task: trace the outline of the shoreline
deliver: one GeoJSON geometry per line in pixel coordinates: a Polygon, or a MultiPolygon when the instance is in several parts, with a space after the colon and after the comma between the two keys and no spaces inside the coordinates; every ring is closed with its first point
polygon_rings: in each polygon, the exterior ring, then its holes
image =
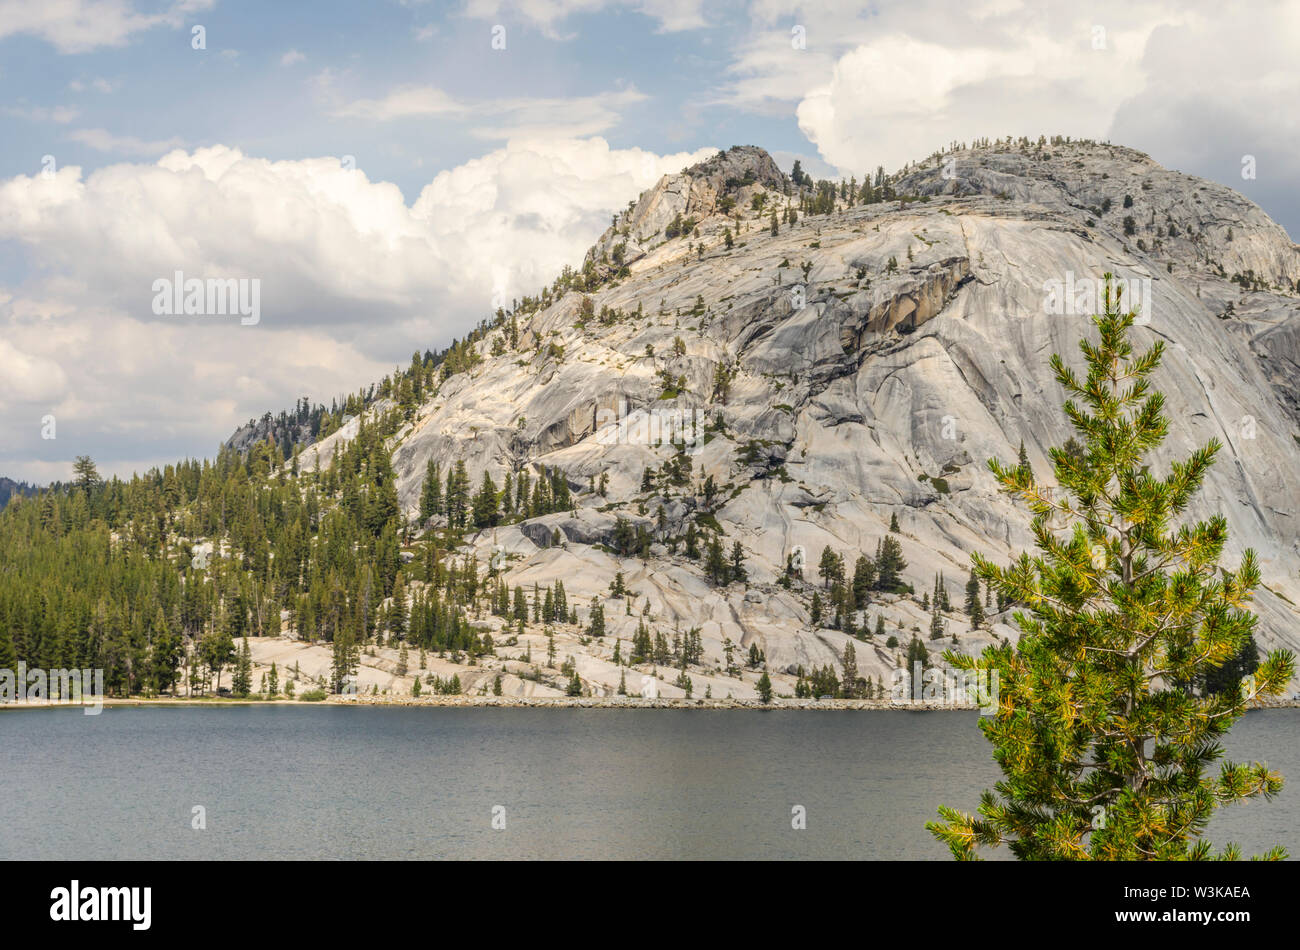
{"type": "MultiPolygon", "coordinates": [[[[922,700],[907,701],[836,699],[775,699],[765,704],[761,700],[664,698],[652,699],[617,697],[549,697],[439,696],[417,699],[367,696],[346,698],[331,696],[323,700],[236,698],[192,698],[150,697],[104,698],[102,708],[146,706],[207,708],[237,706],[493,708],[526,708],[679,709],[702,710],[714,709],[921,712],[974,712],[981,708],[971,704],[953,704],[922,700]]],[[[0,703],[0,710],[73,708],[94,709],[97,704],[53,701],[0,703]]],[[[1257,705],[1250,709],[1300,708],[1300,701],[1289,700],[1257,705]]]]}
{"type": "MultiPolygon", "coordinates": [[[[151,698],[147,697],[107,698],[102,701],[103,708],[144,706],[210,708],[238,706],[491,708],[541,708],[560,709],[583,708],[626,709],[706,709],[884,711],[977,711],[979,707],[972,705],[957,705],[923,701],[895,702],[888,700],[847,700],[775,699],[765,704],[761,700],[660,698],[656,699],[597,697],[483,697],[441,696],[425,699],[370,697],[343,698],[332,696],[324,700],[306,701],[297,699],[215,698],[151,698]]],[[[0,711],[11,709],[94,708],[94,704],[67,702],[39,702],[0,703],[0,711]]]]}

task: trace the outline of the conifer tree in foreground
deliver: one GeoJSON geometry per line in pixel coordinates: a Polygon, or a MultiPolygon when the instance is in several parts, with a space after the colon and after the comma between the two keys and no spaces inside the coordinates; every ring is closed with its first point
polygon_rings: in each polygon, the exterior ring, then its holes
{"type": "MultiPolygon", "coordinates": [[[[991,647],[979,658],[945,654],[952,667],[997,672],[997,711],[979,722],[1005,777],[982,795],[978,819],[945,806],[927,827],[960,859],[975,859],[977,847],[1005,844],[1020,859],[1166,860],[1211,858],[1211,843],[1200,839],[1216,807],[1257,796],[1272,797],[1282,788],[1282,777],[1263,764],[1222,764],[1217,774],[1205,774],[1224,754],[1220,740],[1256,697],[1281,695],[1293,675],[1293,654],[1273,652],[1250,677],[1217,694],[1199,695],[1189,687],[1239,653],[1257,620],[1246,606],[1260,576],[1253,550],[1246,550],[1235,572],[1216,566],[1228,536],[1225,517],[1175,525],[1221,448],[1215,439],[1159,478],[1143,461],[1167,436],[1162,397],[1146,379],[1161,363],[1162,343],[1136,356],[1127,335],[1135,314],[1122,312],[1108,274],[1103,313],[1093,318],[1101,340],[1079,344],[1089,367],[1083,380],[1056,355],[1051,364],[1068,397],[1064,411],[1086,445],[1082,454],[1050,450],[1057,490],[1040,483],[1027,466],[988,463],[1004,490],[1029,504],[1038,555],[1023,554],[1005,569],[974,553],[975,573],[1023,608],[1015,616],[1022,633],[1018,646],[991,647]]],[[[1229,844],[1218,857],[1237,860],[1240,849],[1229,844]]],[[[1286,851],[1276,846],[1263,857],[1284,859],[1286,851]]]]}

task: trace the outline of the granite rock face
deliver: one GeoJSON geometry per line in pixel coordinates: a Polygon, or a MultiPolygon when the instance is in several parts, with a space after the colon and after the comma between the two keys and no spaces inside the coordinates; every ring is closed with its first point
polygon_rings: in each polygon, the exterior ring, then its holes
{"type": "MultiPolygon", "coordinates": [[[[1171,429],[1157,466],[1217,437],[1225,447],[1189,516],[1223,512],[1230,523],[1230,561],[1249,545],[1260,554],[1265,586],[1258,596],[1260,646],[1300,648],[1300,556],[1300,249],[1257,207],[1228,188],[1161,168],[1144,155],[1115,145],[1069,144],[1036,148],[984,148],[935,156],[892,181],[895,192],[913,199],[845,206],[787,224],[783,211],[797,197],[790,181],[760,148],[739,147],[661,181],[620,215],[587,255],[586,268],[604,278],[584,317],[583,295],[572,291],[520,320],[521,345],[493,357],[490,333],[476,368],[442,383],[393,450],[401,502],[414,518],[427,461],[465,461],[475,486],[487,470],[500,486],[508,472],[558,470],[569,482],[579,511],[485,532],[472,543],[482,559],[496,543],[511,551],[509,584],[563,580],[583,608],[621,569],[635,592],[636,616],[613,616],[610,626],[626,638],[641,616],[702,631],[708,656],[720,657],[726,643],[763,649],[773,670],[838,663],[845,635],[811,626],[808,610],[818,557],[828,544],[852,562],[874,551],[896,516],[910,581],[920,597],[940,571],[957,606],[974,549],[1002,559],[1031,546],[1026,513],[996,492],[986,459],[1014,459],[1021,441],[1039,476],[1050,472],[1046,451],[1070,437],[1048,358],[1058,352],[1077,367],[1104,271],[1126,280],[1126,299],[1140,310],[1137,344],[1165,340],[1168,353],[1153,382],[1166,396],[1171,429]],[[750,585],[710,586],[699,563],[664,545],[693,522],[715,525],[745,552],[750,585]],[[608,548],[618,516],[648,528],[655,543],[648,559],[616,557],[608,548]],[[808,586],[789,590],[775,584],[795,547],[806,551],[808,586]],[[689,473],[643,491],[643,476],[675,458],[689,459],[689,473]]],[[[867,611],[905,644],[914,628],[928,632],[929,616],[913,598],[884,596],[867,611]]],[[[858,669],[866,676],[888,675],[901,653],[878,642],[858,645],[858,669]]],[[[992,641],[953,613],[948,626],[972,652],[992,641]]],[[[1015,637],[1011,627],[999,622],[992,634],[1015,637]]]]}

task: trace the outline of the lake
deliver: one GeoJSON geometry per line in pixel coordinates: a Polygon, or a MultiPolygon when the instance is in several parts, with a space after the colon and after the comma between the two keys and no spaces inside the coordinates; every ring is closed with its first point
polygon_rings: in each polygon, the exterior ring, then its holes
{"type": "MultiPolygon", "coordinates": [[[[884,712],[383,707],[228,706],[224,707],[108,707],[96,718],[71,708],[0,711],[0,859],[521,859],[538,858],[695,859],[700,858],[947,859],[947,852],[923,828],[941,803],[970,811],[999,775],[972,712],[884,712]],[[804,809],[806,828],[792,829],[793,807],[804,809]],[[207,828],[192,828],[198,806],[207,828]]],[[[1230,734],[1229,754],[1239,759],[1265,759],[1289,781],[1272,804],[1257,800],[1222,811],[1212,823],[1209,837],[1217,846],[1234,839],[1251,855],[1277,842],[1300,855],[1300,709],[1250,712],[1230,734]]]]}

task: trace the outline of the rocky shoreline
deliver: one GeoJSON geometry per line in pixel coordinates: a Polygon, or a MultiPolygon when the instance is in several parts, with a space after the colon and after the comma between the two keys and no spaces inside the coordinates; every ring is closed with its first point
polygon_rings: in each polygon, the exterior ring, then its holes
{"type": "Polygon", "coordinates": [[[441,696],[429,698],[359,696],[348,698],[333,697],[330,701],[332,705],[374,705],[407,706],[557,708],[668,709],[772,709],[938,711],[974,711],[978,706],[946,704],[937,702],[892,702],[888,700],[806,699],[774,699],[767,703],[754,699],[709,699],[610,697],[492,697],[441,696]]]}
{"type": "MultiPolygon", "coordinates": [[[[709,699],[610,697],[525,697],[461,696],[403,697],[366,695],[348,697],[332,696],[318,702],[294,699],[166,698],[110,698],[103,701],[103,707],[154,706],[239,706],[253,705],[534,708],[689,709],[806,710],[935,712],[952,711],[977,711],[979,707],[969,704],[953,704],[934,701],[915,701],[775,698],[767,703],[754,699],[709,699]]],[[[78,705],[71,703],[49,702],[0,703],[0,709],[53,708],[78,705]]],[[[1252,708],[1300,708],[1300,701],[1263,702],[1252,708]]]]}

